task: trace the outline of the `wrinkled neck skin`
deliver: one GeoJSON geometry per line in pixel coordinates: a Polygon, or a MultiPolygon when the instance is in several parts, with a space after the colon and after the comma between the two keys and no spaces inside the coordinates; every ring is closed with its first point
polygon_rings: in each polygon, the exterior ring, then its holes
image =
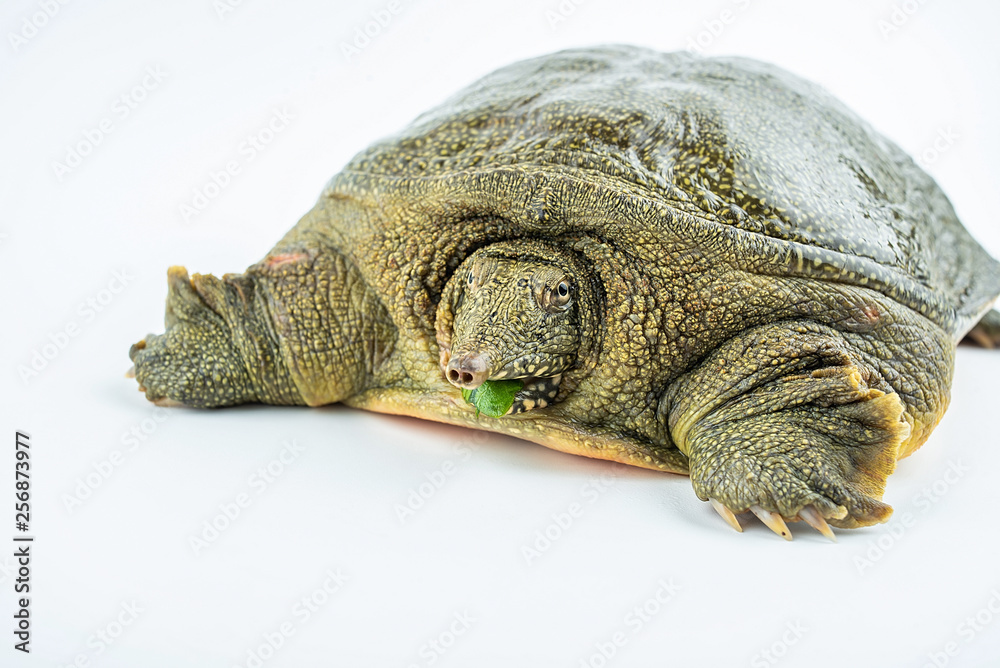
{"type": "MultiPolygon", "coordinates": [[[[587,259],[575,252],[546,242],[524,239],[496,243],[477,250],[464,260],[447,282],[436,314],[436,334],[440,352],[440,370],[445,380],[460,388],[473,389],[486,380],[523,379],[526,389],[544,387],[546,400],[538,402],[539,407],[562,401],[593,368],[593,355],[600,338],[599,308],[605,291],[587,259]],[[560,297],[560,283],[569,288],[569,297],[560,297]]],[[[529,409],[535,402],[525,401],[529,409]]]]}

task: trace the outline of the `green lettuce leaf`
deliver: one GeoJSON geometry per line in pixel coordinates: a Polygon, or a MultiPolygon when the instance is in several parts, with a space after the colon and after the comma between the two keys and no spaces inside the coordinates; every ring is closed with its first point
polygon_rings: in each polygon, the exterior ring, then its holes
{"type": "Polygon", "coordinates": [[[476,389],[471,390],[463,389],[462,394],[464,400],[476,407],[476,417],[481,413],[496,418],[505,415],[514,403],[515,396],[524,386],[523,381],[518,379],[508,380],[486,381],[476,389]]]}

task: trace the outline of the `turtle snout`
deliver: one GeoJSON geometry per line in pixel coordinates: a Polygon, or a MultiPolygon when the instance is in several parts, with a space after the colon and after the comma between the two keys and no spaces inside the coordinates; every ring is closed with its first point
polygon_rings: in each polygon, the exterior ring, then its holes
{"type": "Polygon", "coordinates": [[[446,366],[445,373],[448,381],[457,387],[465,389],[475,389],[488,379],[490,371],[488,357],[484,354],[469,352],[452,356],[446,366]]]}

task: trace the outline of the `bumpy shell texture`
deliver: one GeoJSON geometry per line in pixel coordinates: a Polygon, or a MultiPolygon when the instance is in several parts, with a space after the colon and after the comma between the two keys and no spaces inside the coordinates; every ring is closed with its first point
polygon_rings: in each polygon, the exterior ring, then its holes
{"type": "Polygon", "coordinates": [[[926,315],[958,339],[985,313],[1000,287],[1000,266],[966,233],[941,189],[908,156],[819,87],[772,66],[742,58],[702,58],[686,53],[661,53],[633,47],[611,46],[562,52],[514,64],[494,72],[417,119],[408,129],[361,152],[330,185],[333,190],[360,175],[399,182],[508,170],[608,183],[619,190],[686,214],[703,225],[729,228],[722,254],[737,265],[751,266],[759,273],[800,276],[871,287],[926,315]]]}

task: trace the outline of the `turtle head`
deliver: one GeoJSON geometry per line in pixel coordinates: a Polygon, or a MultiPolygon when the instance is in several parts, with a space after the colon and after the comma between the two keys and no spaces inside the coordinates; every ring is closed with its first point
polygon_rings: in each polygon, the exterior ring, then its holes
{"type": "Polygon", "coordinates": [[[452,277],[438,313],[438,340],[441,347],[441,365],[445,378],[457,388],[474,389],[487,380],[524,379],[527,387],[545,385],[550,397],[555,395],[562,374],[574,366],[584,338],[581,293],[589,283],[569,253],[535,242],[508,242],[481,249],[468,257],[452,277]]]}

